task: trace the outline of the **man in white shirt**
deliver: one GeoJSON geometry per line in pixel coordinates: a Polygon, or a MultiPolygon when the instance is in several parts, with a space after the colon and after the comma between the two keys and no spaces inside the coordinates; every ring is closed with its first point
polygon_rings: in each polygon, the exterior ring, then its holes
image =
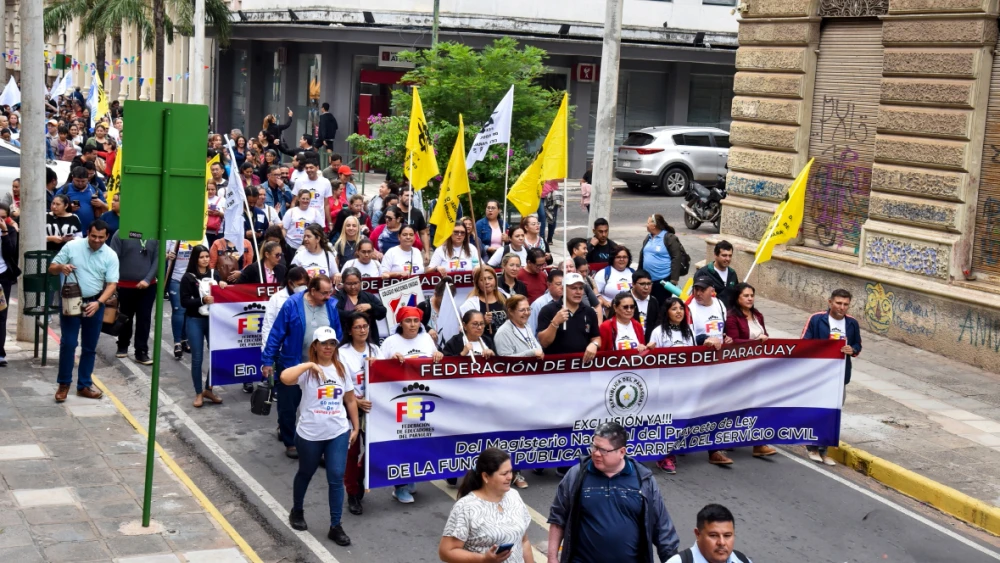
{"type": "Polygon", "coordinates": [[[547,291],[531,304],[531,313],[528,322],[528,324],[533,334],[537,332],[537,322],[539,313],[544,306],[553,301],[561,300],[563,296],[563,272],[555,269],[548,272],[547,291]]]}
{"type": "Polygon", "coordinates": [[[333,224],[330,215],[328,198],[332,197],[332,190],[331,183],[320,175],[318,157],[314,153],[305,157],[305,167],[306,177],[295,182],[295,193],[303,189],[309,190],[312,194],[312,198],[310,202],[310,207],[316,209],[321,215],[321,226],[325,229],[327,224],[333,224]]]}
{"type": "MultiPolygon", "coordinates": [[[[723,345],[732,343],[732,339],[724,334],[726,315],[725,309],[715,296],[712,281],[708,276],[700,275],[693,281],[693,290],[694,300],[690,303],[689,308],[691,315],[691,325],[694,333],[696,345],[709,347],[719,350],[723,345]]],[[[709,451],[709,463],[717,465],[729,465],[734,462],[721,450],[709,451]]]]}
{"type": "Polygon", "coordinates": [[[735,526],[733,513],[725,507],[717,504],[709,504],[700,510],[697,516],[697,526],[694,530],[696,541],[694,546],[678,553],[666,561],[666,563],[752,563],[749,557],[734,549],[735,539],[735,526]]]}

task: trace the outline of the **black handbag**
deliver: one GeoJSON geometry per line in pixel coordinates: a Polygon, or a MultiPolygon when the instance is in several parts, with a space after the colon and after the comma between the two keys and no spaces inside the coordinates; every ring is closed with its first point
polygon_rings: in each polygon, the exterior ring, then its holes
{"type": "Polygon", "coordinates": [[[270,414],[274,396],[273,378],[269,377],[266,381],[255,386],[250,398],[251,408],[251,413],[256,415],[267,416],[270,414]]]}

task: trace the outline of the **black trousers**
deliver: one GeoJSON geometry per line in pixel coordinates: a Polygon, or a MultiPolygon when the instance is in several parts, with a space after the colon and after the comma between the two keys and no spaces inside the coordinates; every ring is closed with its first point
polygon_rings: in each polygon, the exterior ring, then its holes
{"type": "Polygon", "coordinates": [[[149,342],[152,314],[155,303],[155,297],[158,286],[152,285],[144,289],[130,288],[118,288],[119,304],[119,314],[124,316],[125,321],[118,337],[118,350],[123,351],[128,349],[133,333],[133,325],[135,330],[134,349],[136,353],[140,352],[149,353],[149,342]]]}
{"type": "MultiPolygon", "coordinates": [[[[0,330],[0,357],[5,358],[6,356],[5,347],[7,319],[8,315],[8,308],[4,308],[4,310],[0,312],[0,327],[4,327],[4,330],[0,330]]],[[[9,303],[12,297],[12,284],[15,278],[9,277],[6,274],[0,275],[0,286],[2,288],[7,301],[9,303]]],[[[42,335],[46,337],[48,335],[42,335]]]]}

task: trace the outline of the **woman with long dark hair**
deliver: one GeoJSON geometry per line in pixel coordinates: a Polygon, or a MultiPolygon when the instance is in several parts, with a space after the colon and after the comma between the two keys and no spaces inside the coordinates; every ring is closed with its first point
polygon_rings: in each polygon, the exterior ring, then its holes
{"type": "Polygon", "coordinates": [[[340,271],[335,252],[320,224],[313,223],[306,226],[302,238],[302,243],[296,251],[291,264],[305,268],[311,277],[320,274],[329,276],[335,285],[340,282],[340,271]]]}
{"type": "Polygon", "coordinates": [[[199,408],[203,406],[204,398],[215,404],[223,403],[222,399],[212,391],[207,375],[203,387],[202,368],[205,346],[209,336],[209,327],[208,308],[214,301],[212,296],[204,291],[210,285],[219,285],[224,288],[226,283],[218,278],[217,272],[209,268],[210,262],[209,250],[203,244],[192,248],[186,271],[180,285],[180,294],[181,304],[185,309],[186,334],[191,351],[191,376],[196,396],[193,402],[194,407],[199,408]],[[203,284],[201,280],[211,280],[203,284]]]}
{"type": "MultiPolygon", "coordinates": [[[[423,257],[419,249],[415,249],[415,241],[417,237],[415,229],[409,225],[403,225],[398,232],[398,244],[384,251],[382,262],[383,270],[383,277],[392,278],[403,278],[418,274],[424,273],[423,257]]],[[[395,207],[390,213],[395,214],[402,213],[395,207]]]]}
{"type": "Polygon", "coordinates": [[[439,559],[446,563],[463,563],[469,561],[506,561],[510,563],[534,563],[531,546],[526,534],[531,518],[527,508],[517,492],[511,488],[514,474],[509,453],[493,447],[484,450],[477,459],[475,471],[470,471],[463,480],[458,491],[458,500],[452,509],[444,529],[439,546],[439,559]],[[499,547],[513,545],[507,553],[498,553],[499,547]],[[485,559],[471,559],[469,552],[485,556],[485,559]]]}
{"type": "Polygon", "coordinates": [[[757,341],[765,342],[769,337],[765,326],[763,314],[754,306],[755,296],[755,288],[748,283],[742,281],[734,288],[732,301],[726,317],[725,334],[736,342],[757,341]]]}
{"type": "Polygon", "coordinates": [[[442,350],[445,356],[477,356],[489,358],[497,354],[493,339],[489,336],[484,334],[485,322],[483,314],[476,310],[468,310],[462,316],[461,320],[464,332],[454,335],[443,345],[442,350]]]}
{"type": "MultiPolygon", "coordinates": [[[[380,348],[372,341],[377,342],[377,336],[372,337],[374,327],[372,317],[367,313],[356,310],[341,317],[346,342],[340,346],[339,355],[348,376],[352,381],[359,412],[359,418],[361,433],[348,450],[344,481],[348,499],[348,510],[355,515],[361,515],[363,511],[362,501],[365,491],[363,464],[361,458],[365,436],[365,414],[371,411],[372,403],[365,397],[368,365],[378,357],[380,348]]],[[[345,280],[352,276],[352,272],[345,272],[345,280]]]]}
{"type": "Polygon", "coordinates": [[[600,324],[601,346],[601,351],[626,351],[635,350],[643,353],[646,349],[643,326],[634,318],[636,307],[635,297],[629,291],[622,291],[616,295],[611,303],[612,317],[600,324]]]}
{"type": "Polygon", "coordinates": [[[327,537],[343,547],[352,542],[341,526],[344,497],[344,477],[349,449],[361,432],[353,382],[339,358],[336,332],[331,327],[319,327],[314,331],[308,353],[309,362],[285,369],[279,377],[284,385],[298,384],[302,389],[299,418],[296,428],[296,448],[299,454],[299,468],[293,483],[293,506],[288,520],[295,530],[307,530],[303,509],[306,490],[323,457],[325,461],[331,522],[327,537]]]}
{"type": "Polygon", "coordinates": [[[506,321],[505,297],[498,287],[496,274],[492,267],[481,266],[476,269],[473,277],[474,286],[467,299],[460,307],[461,314],[471,310],[476,310],[484,314],[487,324],[486,329],[488,334],[492,336],[506,321]]]}
{"type": "Polygon", "coordinates": [[[660,318],[660,324],[652,329],[649,341],[649,348],[653,349],[680,346],[695,346],[694,333],[687,320],[687,309],[685,303],[677,297],[671,297],[662,307],[660,318]]]}
{"type": "MultiPolygon", "coordinates": [[[[342,276],[342,287],[335,294],[337,308],[344,313],[350,313],[354,312],[365,313],[373,323],[386,318],[387,309],[376,295],[362,290],[362,274],[358,269],[353,267],[344,270],[342,276]]],[[[378,343],[380,337],[377,325],[372,325],[370,331],[372,342],[378,343]]],[[[345,322],[345,334],[348,326],[345,322]]]]}

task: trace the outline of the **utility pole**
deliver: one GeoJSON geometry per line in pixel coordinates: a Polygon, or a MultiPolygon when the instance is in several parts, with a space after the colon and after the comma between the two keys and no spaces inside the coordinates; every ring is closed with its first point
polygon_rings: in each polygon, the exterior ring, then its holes
{"type": "Polygon", "coordinates": [[[434,0],[433,7],[433,20],[432,29],[431,48],[435,47],[438,43],[439,27],[440,0],[434,0]]]}
{"type": "MultiPolygon", "coordinates": [[[[22,1],[20,5],[20,41],[22,77],[21,84],[22,103],[21,108],[21,210],[22,218],[20,232],[19,263],[24,266],[23,256],[26,251],[45,249],[45,216],[46,212],[45,179],[46,174],[44,133],[45,69],[43,57],[44,45],[42,1],[22,1]]],[[[18,299],[20,304],[17,327],[17,340],[32,341],[34,334],[34,325],[31,318],[24,317],[24,303],[23,284],[18,284],[18,299]]]]}
{"type": "Polygon", "coordinates": [[[193,18],[194,22],[194,34],[191,45],[189,95],[189,104],[203,104],[204,92],[204,70],[205,18],[205,0],[195,0],[195,5],[193,18]]]}
{"type": "Polygon", "coordinates": [[[591,208],[587,223],[592,225],[597,218],[609,218],[611,210],[611,201],[612,189],[618,84],[620,60],[620,42],[624,0],[607,0],[602,55],[599,71],[600,77],[599,94],[595,136],[591,208]]]}

